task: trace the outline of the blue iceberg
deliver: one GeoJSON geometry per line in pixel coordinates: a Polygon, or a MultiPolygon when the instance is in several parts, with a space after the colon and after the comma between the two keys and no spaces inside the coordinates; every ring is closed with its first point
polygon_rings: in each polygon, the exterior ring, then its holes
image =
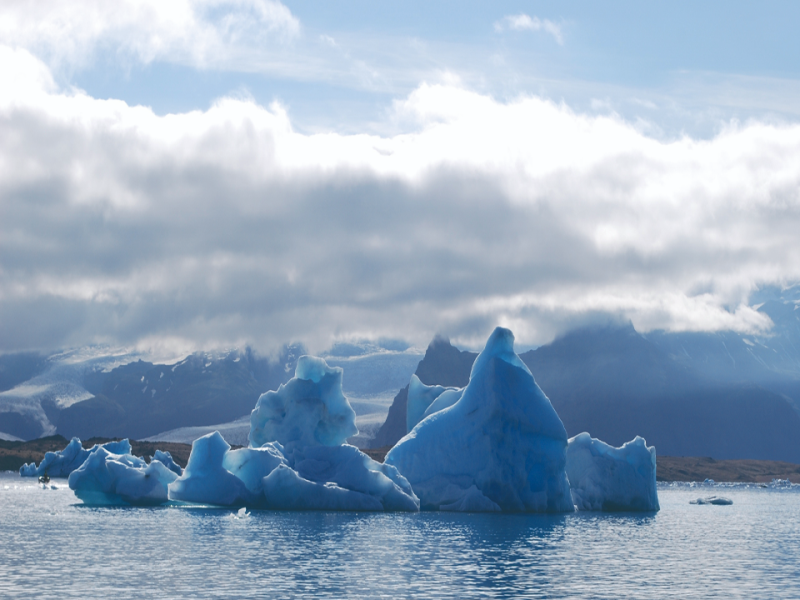
{"type": "Polygon", "coordinates": [[[617,449],[584,432],[570,439],[568,444],[566,469],[571,488],[573,501],[577,509],[583,511],[659,511],[656,482],[656,453],[654,447],[648,447],[644,439],[638,436],[617,449]]]}
{"type": "Polygon", "coordinates": [[[142,459],[129,454],[114,454],[105,447],[99,447],[86,458],[82,465],[70,474],[68,482],[75,495],[86,504],[95,505],[160,505],[168,500],[168,486],[179,477],[160,461],[154,459],[148,464],[142,459]]]}
{"type": "Polygon", "coordinates": [[[276,391],[269,391],[259,398],[251,415],[250,448],[233,450],[216,431],[193,442],[192,452],[183,476],[170,485],[170,499],[222,506],[245,506],[277,509],[336,510],[419,510],[419,502],[408,482],[392,466],[378,463],[354,447],[344,443],[346,439],[358,433],[355,423],[355,413],[342,392],[342,368],[330,368],[322,358],[304,356],[299,359],[294,377],[276,391]]]}
{"type": "Polygon", "coordinates": [[[268,507],[289,510],[294,505],[285,501],[296,495],[300,489],[313,490],[313,500],[304,500],[304,508],[351,510],[419,511],[419,502],[407,480],[392,466],[376,462],[353,446],[344,444],[336,447],[320,446],[310,446],[297,450],[293,456],[292,467],[298,479],[283,479],[265,480],[265,495],[268,507]],[[346,495],[338,490],[347,490],[346,495]]]}
{"type": "Polygon", "coordinates": [[[422,420],[431,414],[438,412],[454,404],[459,400],[463,393],[464,388],[447,387],[436,385],[428,386],[422,383],[417,375],[413,373],[409,385],[407,399],[407,431],[409,432],[422,420]]]}
{"type": "Polygon", "coordinates": [[[473,365],[469,383],[455,403],[424,418],[388,453],[385,462],[394,466],[410,482],[424,509],[433,510],[527,512],[570,512],[574,510],[565,468],[566,462],[567,437],[565,429],[549,400],[537,385],[530,371],[513,350],[513,333],[503,328],[496,328],[473,365]]]}
{"type": "Polygon", "coordinates": [[[253,503],[256,496],[248,490],[243,480],[235,476],[223,466],[223,462],[231,447],[217,431],[193,441],[192,450],[183,475],[170,485],[169,497],[173,500],[222,506],[242,506],[253,503]]]}
{"type": "Polygon", "coordinates": [[[67,477],[84,463],[90,455],[102,448],[111,453],[119,455],[130,454],[132,450],[128,439],[114,441],[99,445],[95,445],[90,449],[84,449],[79,438],[73,437],[64,450],[46,453],[44,458],[38,466],[34,463],[25,464],[19,468],[20,475],[24,477],[37,477],[46,474],[51,477],[67,477]]]}
{"type": "Polygon", "coordinates": [[[169,451],[162,451],[158,449],[155,452],[154,456],[151,457],[151,460],[157,460],[180,477],[183,473],[183,469],[179,465],[175,463],[169,451]]]}
{"type": "Polygon", "coordinates": [[[303,356],[298,360],[295,376],[276,391],[269,391],[260,396],[251,415],[250,447],[259,447],[266,443],[278,441],[290,454],[294,448],[318,445],[338,446],[359,432],[355,424],[355,413],[342,391],[342,369],[338,367],[329,367],[324,359],[310,356],[303,356]]]}

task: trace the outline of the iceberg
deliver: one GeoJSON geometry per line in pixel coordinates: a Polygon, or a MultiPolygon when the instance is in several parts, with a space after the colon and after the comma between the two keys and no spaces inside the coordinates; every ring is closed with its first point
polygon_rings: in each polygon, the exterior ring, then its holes
{"type": "Polygon", "coordinates": [[[566,464],[567,436],[565,429],[549,400],[538,386],[528,368],[513,351],[514,335],[507,329],[497,327],[473,365],[469,383],[453,404],[422,419],[386,456],[385,463],[393,466],[409,481],[423,508],[429,510],[528,512],[570,512],[574,510],[565,468],[566,464]]]}
{"type": "Polygon", "coordinates": [[[458,401],[463,393],[464,388],[456,388],[437,385],[428,386],[423,383],[416,374],[412,374],[409,385],[407,399],[407,431],[410,432],[421,420],[454,404],[458,401]]]}
{"type": "MultiPolygon", "coordinates": [[[[419,501],[415,495],[409,482],[392,466],[376,462],[353,446],[345,444],[337,447],[319,446],[310,446],[297,451],[294,456],[292,465],[298,476],[306,481],[325,486],[336,486],[360,496],[348,495],[353,501],[352,510],[419,511],[419,501]]],[[[270,488],[275,497],[266,494],[269,505],[274,508],[291,508],[291,505],[276,505],[276,499],[279,495],[277,487],[273,484],[270,488]]],[[[322,498],[318,506],[309,506],[309,508],[331,509],[322,498]]]]}
{"type": "Polygon", "coordinates": [[[183,475],[172,482],[169,489],[169,499],[187,502],[223,506],[243,506],[256,501],[256,495],[249,490],[243,481],[224,467],[223,462],[231,447],[217,431],[195,440],[183,475]]]}
{"type": "Polygon", "coordinates": [[[155,452],[154,456],[151,457],[151,460],[157,460],[180,477],[183,473],[183,469],[178,465],[174,461],[169,451],[162,451],[158,449],[155,452]]]}
{"type": "Polygon", "coordinates": [[[571,488],[573,502],[579,511],[659,511],[656,481],[656,453],[654,447],[648,447],[644,439],[638,436],[617,449],[585,433],[581,433],[569,440],[566,459],[566,470],[571,488]]]}
{"type": "Polygon", "coordinates": [[[283,454],[283,448],[277,443],[266,443],[260,448],[243,448],[226,452],[223,459],[222,464],[225,469],[233,474],[243,482],[246,488],[254,494],[259,495],[263,493],[263,487],[262,480],[276,468],[288,464],[283,454]]]}
{"type": "Polygon", "coordinates": [[[44,458],[38,466],[34,463],[26,464],[20,467],[19,472],[22,477],[37,477],[46,474],[51,477],[67,477],[84,463],[90,455],[96,452],[101,448],[112,454],[123,455],[130,454],[132,450],[128,439],[114,441],[99,445],[95,445],[90,449],[84,449],[79,438],[73,437],[64,450],[46,453],[44,458]]]}
{"type": "Polygon", "coordinates": [[[359,434],[355,422],[356,415],[342,391],[342,369],[338,367],[329,367],[323,358],[303,356],[298,360],[295,376],[276,391],[269,391],[260,396],[251,414],[250,447],[259,447],[266,443],[278,441],[290,453],[296,448],[316,445],[335,446],[343,444],[347,438],[359,434]]]}
{"type": "Polygon", "coordinates": [[[114,454],[105,447],[97,447],[86,459],[81,466],[73,471],[69,476],[68,484],[78,498],[86,504],[95,505],[159,505],[167,502],[169,493],[168,486],[179,477],[160,461],[153,458],[149,465],[142,459],[129,454],[114,454]]]}
{"type": "Polygon", "coordinates": [[[355,413],[342,391],[342,368],[328,366],[322,358],[303,356],[298,361],[294,378],[274,390],[261,395],[251,415],[250,447],[233,450],[217,431],[195,440],[185,472],[169,486],[171,500],[226,506],[244,506],[285,510],[419,510],[419,501],[407,480],[392,466],[378,463],[354,447],[344,443],[346,439],[358,433],[355,423],[355,413]]]}
{"type": "Polygon", "coordinates": [[[281,466],[263,480],[269,508],[288,510],[316,510],[323,509],[339,511],[352,510],[379,511],[383,509],[382,505],[379,500],[369,495],[346,489],[331,482],[323,483],[314,482],[300,476],[297,472],[286,466],[281,466]]]}

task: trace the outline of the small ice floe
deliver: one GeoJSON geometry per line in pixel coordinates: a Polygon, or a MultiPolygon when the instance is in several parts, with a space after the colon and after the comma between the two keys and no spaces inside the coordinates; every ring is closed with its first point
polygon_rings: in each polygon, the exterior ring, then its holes
{"type": "Polygon", "coordinates": [[[792,484],[790,480],[788,479],[784,479],[776,478],[771,481],[770,485],[773,487],[790,487],[792,484]]]}
{"type": "Polygon", "coordinates": [[[707,484],[712,485],[716,483],[715,480],[708,478],[707,478],[702,482],[705,484],[707,484]]]}
{"type": "Polygon", "coordinates": [[[719,496],[708,496],[710,497],[700,498],[690,501],[690,504],[703,505],[711,504],[712,505],[731,505],[734,503],[731,499],[719,496]]]}
{"type": "Polygon", "coordinates": [[[250,513],[247,512],[247,508],[245,507],[241,507],[237,512],[232,514],[233,518],[238,519],[244,519],[250,516],[250,513]]]}

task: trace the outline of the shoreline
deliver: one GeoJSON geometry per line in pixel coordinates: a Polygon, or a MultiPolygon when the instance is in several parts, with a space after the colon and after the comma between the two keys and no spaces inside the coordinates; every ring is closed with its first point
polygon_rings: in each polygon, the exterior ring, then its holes
{"type": "MultiPolygon", "coordinates": [[[[701,482],[708,478],[718,482],[739,482],[768,483],[774,479],[788,480],[794,483],[800,483],[800,464],[778,461],[746,459],[731,459],[721,460],[708,457],[687,457],[657,456],[657,482],[701,482]]],[[[0,440],[0,471],[18,471],[21,464],[33,462],[40,463],[46,452],[62,450],[69,441],[57,435],[24,442],[13,442],[0,440]]],[[[191,444],[164,442],[146,442],[130,440],[134,455],[149,458],[157,449],[170,452],[174,461],[182,467],[186,466],[191,449],[191,444]]],[[[390,447],[375,449],[361,449],[364,453],[381,463],[390,447]]],[[[97,443],[112,442],[112,438],[95,438],[82,440],[82,444],[86,449],[97,443]]]]}

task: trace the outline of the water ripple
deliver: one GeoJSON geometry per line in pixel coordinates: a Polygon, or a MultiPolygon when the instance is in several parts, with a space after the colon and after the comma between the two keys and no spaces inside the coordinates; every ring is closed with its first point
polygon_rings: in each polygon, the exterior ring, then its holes
{"type": "Polygon", "coordinates": [[[4,474],[0,480],[0,595],[4,598],[165,598],[624,598],[745,598],[800,597],[800,492],[797,487],[761,489],[753,486],[735,486],[715,491],[733,499],[733,506],[696,506],[688,502],[710,491],[687,486],[663,486],[659,492],[662,510],[656,514],[488,515],[439,513],[389,514],[252,511],[246,518],[233,518],[233,511],[190,508],[92,508],[79,505],[69,489],[48,490],[4,474]]]}

